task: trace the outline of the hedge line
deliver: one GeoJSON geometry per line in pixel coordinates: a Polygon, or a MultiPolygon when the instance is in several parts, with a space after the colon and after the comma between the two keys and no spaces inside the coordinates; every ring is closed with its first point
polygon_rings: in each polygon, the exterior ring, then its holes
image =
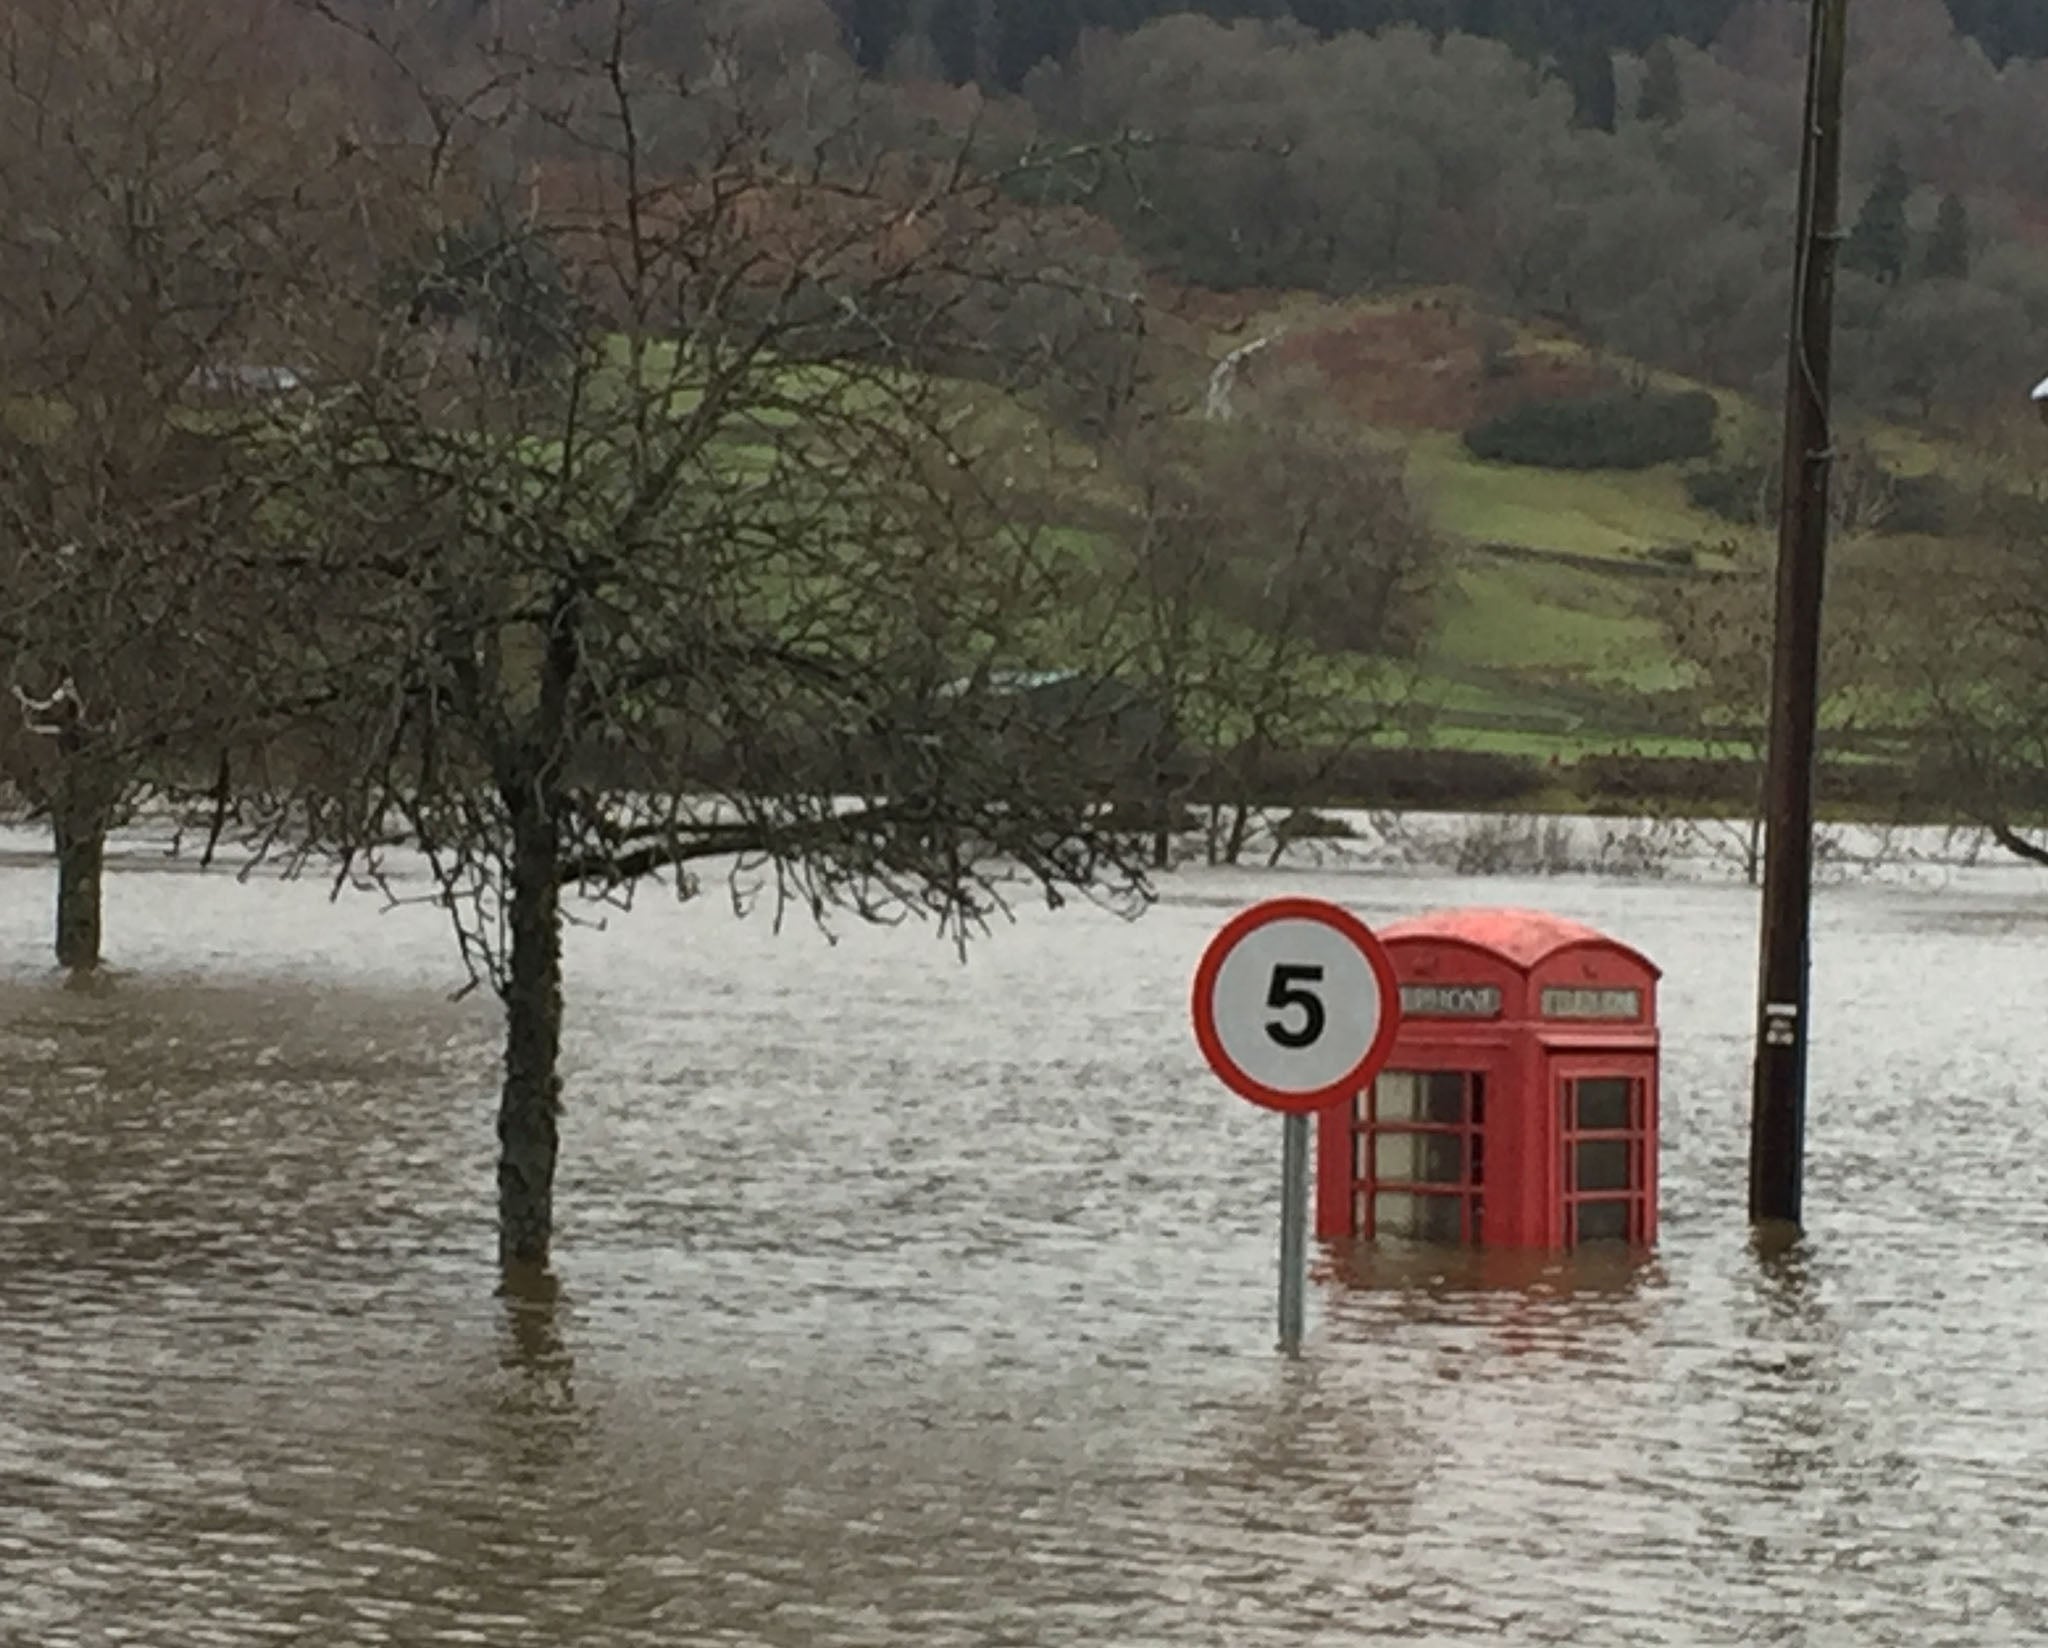
{"type": "Polygon", "coordinates": [[[1469,452],[1484,460],[1561,469],[1637,469],[1710,457],[1715,449],[1717,407],[1712,397],[1701,391],[1600,394],[1559,401],[1529,401],[1467,431],[1463,440],[1469,452]]]}

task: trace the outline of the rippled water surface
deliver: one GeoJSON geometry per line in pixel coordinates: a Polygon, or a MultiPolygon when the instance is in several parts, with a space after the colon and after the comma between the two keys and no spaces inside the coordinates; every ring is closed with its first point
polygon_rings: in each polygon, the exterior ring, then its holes
{"type": "Polygon", "coordinates": [[[452,1000],[453,949],[433,916],[138,864],[111,879],[109,984],[67,992],[43,970],[47,876],[16,864],[0,883],[0,1644],[979,1644],[1616,1643],[2001,1644],[2048,1634],[2048,1102],[2048,878],[1987,869],[1928,885],[1831,889],[1818,918],[1811,1242],[1793,1263],[1759,1265],[1741,1226],[1756,900],[1740,888],[1587,881],[1459,883],[1383,874],[1181,875],[1135,926],[1089,911],[1029,916],[962,964],[928,933],[847,929],[836,946],[704,904],[654,907],[574,935],[557,1300],[506,1302],[490,1287],[494,1025],[488,1003],[452,1000]],[[1200,945],[1233,906],[1284,887],[1341,898],[1373,921],[1448,902],[1537,902],[1614,930],[1667,967],[1665,1243],[1651,1263],[1457,1263],[1322,1252],[1302,1362],[1271,1352],[1278,1122],[1227,1098],[1201,1070],[1184,1024],[1184,985],[1200,945]]]}

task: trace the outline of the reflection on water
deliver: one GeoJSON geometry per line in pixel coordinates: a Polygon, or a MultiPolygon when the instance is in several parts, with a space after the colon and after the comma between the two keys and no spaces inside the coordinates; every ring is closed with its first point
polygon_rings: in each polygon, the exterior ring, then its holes
{"type": "MultiPolygon", "coordinates": [[[[495,1031],[482,1003],[451,1003],[447,945],[428,915],[176,875],[116,874],[108,926],[121,972],[75,993],[41,971],[42,877],[2,869],[0,905],[0,1644],[987,1644],[1606,1643],[1991,1644],[2037,1640],[2048,1433],[2048,1323],[2036,1306],[2048,1124],[2024,1077],[2047,1056],[2031,880],[1830,893],[1818,934],[1811,1237],[1761,1258],[1741,1230],[1755,901],[1740,889],[1485,884],[1485,899],[1543,903],[1617,931],[1667,966],[1666,1239],[1657,1254],[1513,1255],[1349,1246],[1317,1254],[1309,1342],[1299,1364],[1270,1353],[1279,1126],[1203,1076],[1181,1020],[1187,969],[1223,910],[1272,886],[1256,876],[1193,877],[1134,929],[1086,912],[1024,921],[963,967],[927,937],[851,930],[836,949],[702,909],[652,909],[573,938],[560,1271],[494,1289],[490,1155],[495,1031]]],[[[1345,900],[1372,920],[1470,897],[1445,881],[1303,875],[1288,886],[1345,900]]]]}

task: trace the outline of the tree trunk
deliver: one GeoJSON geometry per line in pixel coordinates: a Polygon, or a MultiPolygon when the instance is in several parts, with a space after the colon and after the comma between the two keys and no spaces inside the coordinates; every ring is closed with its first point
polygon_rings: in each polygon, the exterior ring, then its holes
{"type": "Polygon", "coordinates": [[[1234,867],[1240,862],[1247,844],[1252,820],[1252,803],[1240,799],[1233,807],[1229,830],[1224,850],[1224,863],[1234,867]]]}
{"type": "Polygon", "coordinates": [[[1152,799],[1155,815],[1152,847],[1153,867],[1164,872],[1172,865],[1172,839],[1175,832],[1175,815],[1180,807],[1180,797],[1174,779],[1180,753],[1179,729],[1169,720],[1167,728],[1153,742],[1150,759],[1152,799]]]}
{"type": "Polygon", "coordinates": [[[558,1068],[562,1018],[560,931],[560,845],[554,810],[538,785],[512,796],[514,847],[510,890],[511,947],[503,994],[506,1022],[505,1066],[498,1123],[500,1259],[504,1268],[538,1268],[548,1263],[552,1230],[552,1190],[557,1156],[560,1079],[558,1068]]]}
{"type": "Polygon", "coordinates": [[[102,938],[102,891],[106,828],[105,815],[94,808],[75,808],[61,802],[51,812],[58,876],[55,930],[55,952],[58,965],[74,972],[90,972],[100,965],[102,938]]]}

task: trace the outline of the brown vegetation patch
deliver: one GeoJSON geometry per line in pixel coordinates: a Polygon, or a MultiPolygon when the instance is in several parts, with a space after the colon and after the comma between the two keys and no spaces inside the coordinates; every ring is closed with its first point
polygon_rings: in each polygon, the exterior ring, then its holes
{"type": "Polygon", "coordinates": [[[1358,312],[1332,324],[1286,335],[1256,365],[1255,378],[1290,369],[1313,372],[1336,405],[1362,421],[1378,426],[1461,431],[1524,401],[1566,398],[1620,387],[1620,375],[1575,350],[1538,348],[1512,325],[1451,297],[1417,297],[1403,306],[1358,312]]]}

